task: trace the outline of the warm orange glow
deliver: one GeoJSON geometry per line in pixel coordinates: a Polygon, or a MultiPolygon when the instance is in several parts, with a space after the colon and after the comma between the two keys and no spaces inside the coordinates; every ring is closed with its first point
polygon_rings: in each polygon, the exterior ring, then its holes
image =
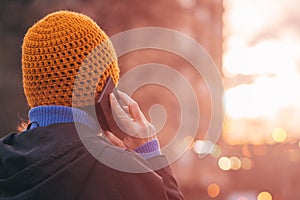
{"type": "Polygon", "coordinates": [[[213,183],[209,185],[207,189],[207,191],[208,195],[212,198],[214,198],[218,196],[219,196],[220,192],[220,188],[218,184],[214,183],[213,183]]]}
{"type": "Polygon", "coordinates": [[[253,166],[253,165],[252,161],[248,158],[242,158],[241,161],[241,168],[245,170],[250,170],[253,166]]]}
{"type": "Polygon", "coordinates": [[[272,139],[276,142],[280,143],[285,141],[287,138],[287,133],[285,129],[281,128],[278,128],[274,129],[274,130],[272,134],[272,139]]]}
{"type": "Polygon", "coordinates": [[[239,170],[241,167],[241,160],[237,157],[233,156],[235,157],[230,157],[229,159],[231,163],[231,169],[234,170],[239,170]]]}
{"type": "Polygon", "coordinates": [[[276,25],[275,21],[292,19],[288,17],[284,18],[281,11],[283,6],[287,7],[293,11],[298,5],[294,0],[295,5],[285,3],[285,1],[279,1],[273,4],[271,0],[265,1],[251,1],[243,0],[239,1],[229,0],[224,0],[224,43],[223,66],[225,89],[225,106],[227,117],[231,119],[233,123],[231,132],[224,138],[231,144],[252,143],[250,144],[265,143],[282,142],[286,141],[287,137],[284,132],[277,133],[272,137],[272,141],[269,134],[273,131],[271,127],[277,126],[292,127],[291,132],[297,132],[298,135],[291,135],[289,130],[289,138],[299,138],[299,126],[297,120],[300,115],[300,93],[295,92],[295,88],[300,88],[300,73],[299,69],[300,51],[300,36],[296,30],[296,24],[290,21],[285,21],[285,28],[276,28],[281,26],[276,25]],[[242,127],[235,128],[236,124],[241,124],[241,120],[244,123],[242,127]],[[258,15],[253,15],[254,9],[258,15]],[[272,7],[270,10],[270,3],[272,3],[272,7]],[[291,28],[291,23],[295,27],[291,28]],[[252,138],[254,134],[257,138],[252,138]]]}
{"type": "Polygon", "coordinates": [[[221,169],[225,171],[230,170],[231,166],[231,162],[229,158],[227,157],[221,157],[219,160],[218,164],[220,168],[221,169]]]}
{"type": "Polygon", "coordinates": [[[257,200],[272,200],[272,195],[268,192],[265,191],[260,193],[259,194],[257,197],[257,200]]]}
{"type": "Polygon", "coordinates": [[[251,157],[251,152],[250,154],[249,146],[247,145],[243,145],[242,150],[242,154],[246,157],[251,157]]]}
{"type": "Polygon", "coordinates": [[[259,145],[255,145],[253,148],[253,152],[258,156],[262,156],[266,154],[267,150],[267,148],[265,144],[261,144],[259,145]]]}
{"type": "Polygon", "coordinates": [[[256,118],[261,117],[269,119],[278,115],[283,111],[286,107],[291,106],[299,110],[300,108],[298,103],[300,99],[300,94],[296,94],[293,90],[287,88],[291,88],[300,86],[300,76],[292,74],[290,75],[286,75],[283,77],[279,76],[268,76],[262,75],[255,78],[252,83],[248,84],[240,84],[234,87],[227,90],[225,94],[226,102],[225,106],[226,106],[227,113],[230,117],[235,118],[256,118]]]}

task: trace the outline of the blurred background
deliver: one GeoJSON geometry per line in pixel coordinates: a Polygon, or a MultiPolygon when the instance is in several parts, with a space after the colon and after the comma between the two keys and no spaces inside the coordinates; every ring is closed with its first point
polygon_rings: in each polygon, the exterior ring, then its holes
{"type": "MultiPolygon", "coordinates": [[[[27,119],[28,108],[22,88],[21,61],[21,52],[22,38],[29,27],[50,12],[65,9],[81,12],[92,17],[109,36],[134,28],[148,26],[170,28],[186,34],[203,46],[217,66],[222,77],[225,90],[224,97],[225,119],[223,131],[216,145],[203,140],[210,123],[212,105],[207,87],[202,77],[198,76],[187,61],[171,53],[151,49],[136,51],[123,56],[119,60],[121,75],[138,65],[146,63],[160,63],[170,66],[185,76],[191,84],[198,98],[201,117],[196,137],[192,139],[190,147],[181,158],[172,164],[173,171],[187,200],[205,199],[240,200],[283,200],[300,199],[300,126],[298,121],[300,114],[300,17],[298,9],[300,5],[298,0],[166,0],[141,1],[137,0],[42,0],[0,0],[0,87],[1,97],[0,101],[1,111],[0,118],[1,125],[0,137],[16,130],[16,126],[27,119]]],[[[172,138],[179,125],[180,112],[178,103],[168,89],[148,85],[137,90],[133,96],[140,104],[145,114],[153,102],[164,105],[168,117],[164,127],[159,134],[163,146],[172,138]]],[[[141,74],[142,78],[148,74],[141,74]]]]}

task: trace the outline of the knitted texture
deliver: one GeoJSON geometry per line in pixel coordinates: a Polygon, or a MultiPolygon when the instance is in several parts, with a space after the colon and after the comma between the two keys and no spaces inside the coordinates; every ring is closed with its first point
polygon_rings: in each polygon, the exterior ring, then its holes
{"type": "Polygon", "coordinates": [[[111,76],[116,86],[119,78],[119,70],[115,51],[108,37],[92,19],[82,14],[66,11],[59,11],[48,15],[39,21],[30,28],[25,35],[22,47],[22,59],[23,85],[25,94],[30,107],[34,107],[44,105],[60,105],[72,107],[81,107],[95,104],[94,103],[95,98],[102,90],[108,77],[111,76]],[[74,85],[76,85],[76,92],[74,92],[74,85]]]}

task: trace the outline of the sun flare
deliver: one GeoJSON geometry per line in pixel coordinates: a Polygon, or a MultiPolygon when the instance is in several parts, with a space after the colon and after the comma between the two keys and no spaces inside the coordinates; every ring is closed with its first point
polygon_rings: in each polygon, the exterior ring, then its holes
{"type": "Polygon", "coordinates": [[[270,131],[279,126],[283,127],[291,132],[296,132],[298,122],[296,118],[300,112],[300,39],[299,29],[292,19],[296,18],[300,21],[300,14],[296,13],[294,8],[296,4],[299,6],[296,0],[279,1],[275,6],[270,0],[259,1],[257,0],[252,1],[240,0],[242,1],[224,0],[225,11],[224,16],[224,40],[223,71],[225,78],[225,106],[227,117],[231,123],[243,120],[245,127],[240,129],[238,134],[233,132],[230,137],[234,141],[233,134],[240,135],[235,138],[238,141],[251,141],[249,132],[254,121],[263,120],[261,125],[260,134],[257,138],[264,140],[270,137],[270,131]],[[235,85],[226,87],[226,80],[231,80],[235,79],[235,85]],[[241,75],[250,79],[250,83],[240,78],[241,75]]]}

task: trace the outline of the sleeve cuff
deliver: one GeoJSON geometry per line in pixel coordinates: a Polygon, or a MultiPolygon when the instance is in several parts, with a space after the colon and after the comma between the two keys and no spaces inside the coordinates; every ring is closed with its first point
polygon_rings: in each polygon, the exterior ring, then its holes
{"type": "Polygon", "coordinates": [[[156,138],[140,146],[133,150],[136,152],[141,155],[144,159],[149,159],[156,156],[161,155],[160,147],[159,146],[159,142],[156,138]]]}

